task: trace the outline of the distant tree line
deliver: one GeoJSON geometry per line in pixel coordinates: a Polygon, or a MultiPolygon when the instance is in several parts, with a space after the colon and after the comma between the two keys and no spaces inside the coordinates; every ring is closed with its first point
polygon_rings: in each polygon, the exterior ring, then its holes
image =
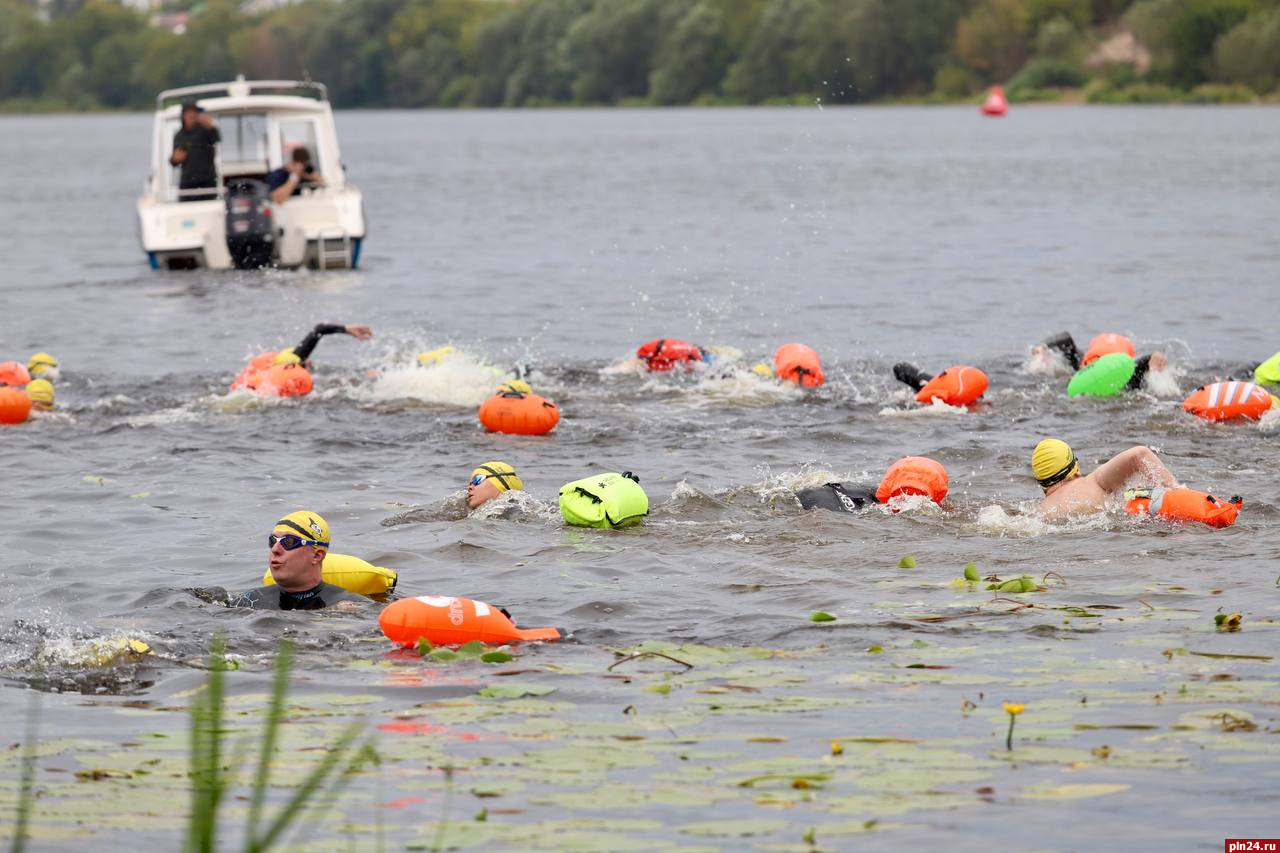
{"type": "Polygon", "coordinates": [[[27,0],[0,0],[0,101],[10,109],[146,108],[160,89],[234,78],[309,78],[327,83],[338,107],[509,107],[566,104],[689,104],[964,99],[995,83],[1006,84],[1014,98],[1051,98],[1064,89],[1081,89],[1091,100],[1242,100],[1280,97],[1280,0],[310,0],[252,15],[230,0],[208,0],[195,7],[181,35],[151,24],[151,17],[111,0],[57,0],[39,16],[27,0]]]}

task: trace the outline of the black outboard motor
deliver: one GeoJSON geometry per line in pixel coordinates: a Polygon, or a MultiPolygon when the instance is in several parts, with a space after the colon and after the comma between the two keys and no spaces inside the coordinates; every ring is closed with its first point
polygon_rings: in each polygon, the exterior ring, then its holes
{"type": "Polygon", "coordinates": [[[271,208],[266,184],[260,180],[242,179],[228,184],[226,199],[226,236],[227,246],[235,267],[239,269],[257,269],[270,265],[273,259],[275,239],[271,208]]]}

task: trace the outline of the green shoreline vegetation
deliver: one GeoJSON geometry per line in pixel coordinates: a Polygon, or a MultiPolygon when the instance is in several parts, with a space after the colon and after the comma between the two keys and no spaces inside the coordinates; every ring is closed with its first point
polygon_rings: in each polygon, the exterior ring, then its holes
{"type": "Polygon", "coordinates": [[[1011,100],[1104,103],[1280,103],[1280,0],[309,0],[259,11],[229,0],[174,0],[152,15],[111,0],[0,0],[0,113],[148,109],[160,89],[234,78],[315,79],[328,84],[335,105],[348,108],[742,105],[973,102],[991,85],[1003,84],[1011,100]]]}

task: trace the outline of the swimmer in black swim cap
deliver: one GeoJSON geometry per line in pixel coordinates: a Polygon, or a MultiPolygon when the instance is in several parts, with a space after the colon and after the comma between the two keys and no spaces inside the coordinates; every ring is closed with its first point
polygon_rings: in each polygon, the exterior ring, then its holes
{"type": "Polygon", "coordinates": [[[275,584],[247,591],[231,602],[231,606],[256,609],[303,610],[322,609],[346,601],[364,601],[364,597],[323,581],[322,571],[324,560],[331,543],[328,523],[318,514],[308,511],[296,511],[278,520],[269,536],[269,569],[275,584]]]}

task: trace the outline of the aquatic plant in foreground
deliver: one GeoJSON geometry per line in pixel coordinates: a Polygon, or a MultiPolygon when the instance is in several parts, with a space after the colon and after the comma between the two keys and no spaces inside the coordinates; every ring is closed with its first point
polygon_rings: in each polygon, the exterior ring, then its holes
{"type": "MultiPolygon", "coordinates": [[[[271,698],[268,707],[252,789],[244,849],[256,853],[270,849],[311,804],[312,799],[321,794],[324,802],[330,802],[366,764],[376,764],[379,758],[369,743],[355,743],[363,725],[358,721],[346,727],[317,766],[307,776],[287,803],[263,826],[263,814],[273,758],[285,712],[284,703],[294,644],[283,640],[277,658],[271,698]]],[[[213,853],[217,848],[216,840],[219,808],[246,745],[241,742],[229,762],[225,757],[224,706],[225,702],[224,671],[228,668],[224,642],[218,637],[211,645],[209,680],[191,707],[191,745],[189,775],[192,785],[192,801],[184,849],[190,853],[213,853]]]]}

